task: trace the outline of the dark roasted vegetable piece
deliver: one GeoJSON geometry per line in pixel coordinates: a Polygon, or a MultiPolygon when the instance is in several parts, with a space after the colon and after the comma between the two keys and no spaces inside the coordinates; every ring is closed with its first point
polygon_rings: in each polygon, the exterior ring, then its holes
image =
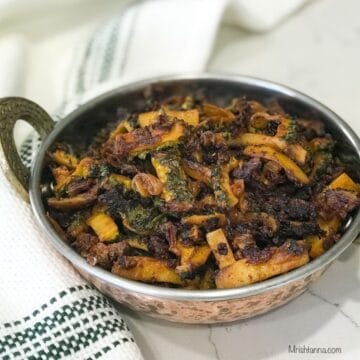
{"type": "Polygon", "coordinates": [[[279,114],[271,115],[267,113],[265,108],[261,107],[259,107],[255,105],[254,111],[249,120],[249,130],[251,133],[255,132],[264,131],[267,127],[270,122],[272,122],[276,124],[276,131],[280,120],[280,116],[279,114]]]}
{"type": "Polygon", "coordinates": [[[202,215],[193,215],[187,216],[182,218],[181,223],[187,225],[196,225],[201,226],[206,225],[207,222],[210,221],[216,220],[217,226],[224,226],[226,222],[226,219],[224,214],[220,213],[212,213],[214,214],[202,215]]]}
{"type": "Polygon", "coordinates": [[[145,208],[140,205],[138,205],[132,208],[121,214],[123,221],[123,225],[129,230],[138,234],[147,234],[153,231],[160,221],[164,216],[164,214],[159,214],[155,208],[145,208]]]}
{"type": "Polygon", "coordinates": [[[296,141],[298,136],[298,126],[296,121],[290,118],[286,117],[282,117],[279,125],[277,129],[276,136],[280,137],[287,141],[287,142],[292,143],[296,141]]]}
{"type": "Polygon", "coordinates": [[[203,290],[213,289],[216,288],[215,281],[214,271],[210,268],[208,268],[203,276],[203,277],[200,282],[199,288],[203,290]]]}
{"type": "Polygon", "coordinates": [[[61,149],[56,149],[55,151],[51,152],[48,154],[51,159],[59,165],[61,166],[65,166],[70,169],[74,169],[77,165],[78,164],[78,160],[75,156],[68,153],[61,149]]]}
{"type": "Polygon", "coordinates": [[[299,242],[299,251],[294,252],[290,250],[290,243],[288,242],[279,248],[272,249],[273,253],[271,257],[268,261],[262,263],[254,264],[249,263],[246,259],[241,259],[226,267],[220,270],[216,276],[216,282],[217,288],[231,288],[244,286],[253,283],[261,281],[279,274],[285,273],[293,269],[301,266],[305,264],[309,261],[309,256],[306,247],[299,242]]]}
{"type": "Polygon", "coordinates": [[[285,140],[281,138],[274,136],[270,136],[262,134],[248,133],[243,133],[232,139],[228,140],[228,144],[231,146],[237,146],[262,145],[266,145],[274,148],[277,150],[285,150],[287,144],[285,140]]]}
{"type": "Polygon", "coordinates": [[[341,189],[355,192],[360,193],[360,188],[359,184],[355,183],[346,173],[342,173],[328,185],[329,189],[341,189]]]}
{"type": "Polygon", "coordinates": [[[318,235],[310,235],[305,238],[306,242],[310,245],[310,249],[309,254],[311,258],[315,258],[321,255],[329,248],[334,244],[332,243],[328,244],[330,239],[336,241],[339,236],[335,234],[337,234],[341,227],[341,217],[336,216],[329,220],[324,220],[321,218],[318,219],[318,223],[320,227],[324,234],[318,235]]]}
{"type": "Polygon", "coordinates": [[[285,155],[267,146],[247,146],[244,150],[244,155],[259,157],[278,162],[284,169],[286,173],[290,179],[301,184],[307,184],[310,182],[308,177],[299,166],[295,164],[292,160],[285,155]]]}
{"type": "Polygon", "coordinates": [[[175,118],[182,120],[189,125],[194,126],[198,125],[199,121],[199,113],[197,109],[193,109],[184,111],[180,111],[172,110],[164,106],[160,111],[153,111],[139,114],[138,119],[139,124],[141,128],[154,124],[162,114],[166,116],[171,120],[175,118]]]}
{"type": "Polygon", "coordinates": [[[268,161],[264,164],[263,168],[262,173],[265,178],[264,182],[267,184],[274,186],[285,181],[285,174],[283,173],[283,169],[279,163],[274,161],[268,161]]]}
{"type": "Polygon", "coordinates": [[[183,282],[180,277],[175,270],[169,267],[166,261],[149,257],[139,256],[134,256],[132,257],[125,257],[128,263],[132,263],[130,267],[123,266],[121,263],[115,263],[113,266],[111,272],[119,276],[134,280],[146,282],[162,282],[169,283],[182,286],[183,282]]]}
{"type": "Polygon", "coordinates": [[[289,117],[285,115],[279,114],[271,115],[265,112],[258,112],[253,114],[250,120],[250,126],[249,130],[252,132],[259,130],[265,130],[269,122],[273,122],[278,124],[276,130],[275,136],[283,139],[287,142],[292,143],[297,139],[298,135],[298,129],[297,122],[289,117]]]}
{"type": "Polygon", "coordinates": [[[312,139],[309,144],[310,149],[314,152],[321,151],[326,151],[328,152],[332,150],[334,146],[334,142],[331,138],[325,137],[318,137],[313,139],[312,139]]]}
{"type": "Polygon", "coordinates": [[[54,190],[57,194],[57,192],[61,192],[64,188],[71,180],[71,175],[70,171],[67,167],[63,166],[60,166],[56,167],[52,167],[51,169],[55,182],[54,190]]]}
{"type": "Polygon", "coordinates": [[[61,199],[53,198],[48,198],[47,202],[49,207],[64,211],[70,211],[84,208],[85,207],[89,206],[95,202],[97,198],[97,196],[95,192],[88,192],[90,193],[86,193],[69,198],[59,198],[61,199]]]}
{"type": "Polygon", "coordinates": [[[185,225],[187,226],[183,226],[181,230],[180,235],[181,240],[184,245],[199,244],[203,242],[204,240],[203,233],[199,226],[197,225],[185,225]]]}
{"type": "Polygon", "coordinates": [[[212,121],[221,122],[231,122],[235,119],[235,115],[230,111],[212,104],[206,103],[203,106],[203,111],[205,116],[212,121]]]}
{"type": "Polygon", "coordinates": [[[325,175],[329,167],[332,163],[332,157],[331,153],[330,153],[322,151],[321,152],[315,153],[313,157],[313,166],[309,175],[310,180],[313,182],[317,181],[324,175],[325,175]]]}
{"type": "Polygon", "coordinates": [[[206,263],[211,252],[210,247],[206,244],[199,246],[185,246],[178,241],[176,244],[176,247],[179,253],[180,259],[180,266],[177,266],[176,269],[178,273],[190,273],[206,263]]]}
{"type": "Polygon", "coordinates": [[[316,197],[315,204],[317,208],[318,213],[321,217],[326,220],[330,220],[335,217],[339,217],[343,219],[353,210],[360,205],[360,197],[358,193],[351,191],[344,190],[340,189],[326,189],[316,197]]]}
{"type": "Polygon", "coordinates": [[[222,269],[227,267],[235,262],[235,258],[234,258],[232,250],[224,233],[223,229],[217,229],[217,230],[207,233],[206,236],[207,241],[217,261],[219,268],[222,269]]]}
{"type": "Polygon", "coordinates": [[[132,187],[132,180],[128,177],[122,175],[116,174],[110,174],[108,179],[109,179],[110,184],[115,185],[119,185],[123,187],[127,190],[130,190],[132,187]]]}
{"type": "Polygon", "coordinates": [[[117,166],[124,158],[137,156],[138,155],[143,154],[149,151],[176,144],[185,133],[185,127],[184,122],[176,121],[172,123],[163,125],[161,124],[154,124],[153,126],[137,129],[129,133],[120,134],[110,139],[105,143],[103,151],[104,155],[112,165],[117,166]]]}
{"type": "Polygon", "coordinates": [[[119,236],[119,231],[117,226],[113,219],[109,215],[104,212],[96,212],[87,219],[86,222],[94,231],[96,233],[100,240],[104,242],[116,240],[119,236]]]}
{"type": "Polygon", "coordinates": [[[123,255],[128,246],[126,242],[123,241],[110,244],[106,244],[102,242],[99,242],[93,245],[89,250],[86,258],[89,264],[94,266],[98,264],[99,265],[109,270],[111,269],[113,263],[119,260],[123,255]]]}
{"type": "Polygon", "coordinates": [[[134,130],[134,128],[131,124],[127,119],[121,121],[110,135],[110,138],[113,138],[120,134],[126,133],[130,132],[134,130]]]}
{"type": "Polygon", "coordinates": [[[276,233],[277,232],[279,227],[278,222],[275,217],[270,215],[270,214],[263,212],[249,212],[241,216],[240,222],[242,222],[245,224],[254,224],[256,228],[258,228],[261,232],[262,233],[269,237],[273,237],[276,233]]]}
{"type": "Polygon", "coordinates": [[[105,164],[101,163],[93,163],[95,164],[91,164],[89,169],[87,175],[88,176],[92,178],[104,178],[110,174],[111,170],[109,166],[105,164]]]}
{"type": "Polygon", "coordinates": [[[308,154],[306,150],[299,144],[290,144],[284,139],[277,136],[270,136],[262,134],[247,133],[239,134],[239,135],[233,139],[228,140],[228,145],[233,146],[246,146],[253,145],[260,146],[265,145],[273,148],[278,151],[282,151],[286,153],[290,158],[294,160],[298,163],[302,165],[306,162],[308,154]]]}
{"type": "Polygon", "coordinates": [[[144,241],[139,237],[140,238],[134,237],[130,238],[128,238],[125,240],[128,244],[130,247],[142,250],[148,252],[149,250],[148,246],[145,241],[144,241]]]}
{"type": "Polygon", "coordinates": [[[184,170],[186,174],[194,179],[201,181],[206,184],[206,185],[211,186],[211,169],[199,163],[192,161],[184,159],[183,159],[181,163],[184,170]]]}
{"type": "Polygon", "coordinates": [[[96,163],[94,159],[90,157],[83,157],[85,158],[81,159],[74,170],[71,175],[73,177],[85,178],[87,177],[91,174],[91,170],[95,165],[96,163]]]}
{"type": "Polygon", "coordinates": [[[79,252],[81,256],[86,258],[88,255],[90,250],[93,246],[99,242],[99,240],[97,236],[86,232],[79,232],[76,236],[75,240],[72,244],[73,247],[79,252]]]}
{"type": "Polygon", "coordinates": [[[88,230],[88,226],[85,221],[84,217],[81,213],[77,213],[70,224],[67,229],[67,233],[73,238],[77,238],[81,233],[86,233],[88,230]]]}
{"type": "Polygon", "coordinates": [[[151,160],[154,167],[156,171],[157,175],[160,180],[164,185],[163,192],[162,192],[165,202],[174,201],[183,203],[190,202],[193,198],[192,194],[188,188],[186,176],[182,168],[181,169],[179,158],[171,152],[162,152],[154,154],[151,160]]]}
{"type": "Polygon", "coordinates": [[[334,141],[328,137],[317,137],[312,139],[309,143],[309,148],[313,155],[313,165],[309,177],[313,182],[317,181],[323,177],[327,172],[328,168],[332,165],[333,161],[332,150],[334,145],[334,141]]]}
{"type": "Polygon", "coordinates": [[[318,120],[298,119],[297,122],[300,129],[300,130],[304,131],[313,138],[315,134],[315,136],[324,136],[325,132],[324,127],[324,123],[318,120]]]}
{"type": "Polygon", "coordinates": [[[295,221],[281,220],[279,227],[279,235],[283,238],[289,238],[301,240],[310,235],[316,235],[322,232],[317,222],[313,220],[311,221],[305,221],[301,222],[299,221],[295,221]]]}
{"type": "Polygon", "coordinates": [[[232,207],[236,205],[239,200],[234,194],[231,187],[229,173],[236,168],[239,162],[236,158],[231,158],[227,164],[223,165],[218,165],[213,168],[212,173],[212,184],[216,200],[219,206],[223,208],[232,207]]]}
{"type": "Polygon", "coordinates": [[[300,165],[304,165],[307,161],[309,156],[308,151],[301,145],[297,143],[293,144],[291,144],[286,147],[284,151],[287,155],[297,163],[300,165]]]}
{"type": "Polygon", "coordinates": [[[178,256],[180,255],[178,248],[176,247],[177,239],[177,227],[171,222],[169,221],[164,223],[159,227],[159,231],[161,235],[163,235],[168,243],[168,250],[178,256]]]}
{"type": "Polygon", "coordinates": [[[67,194],[71,197],[75,196],[82,193],[89,191],[95,184],[95,183],[94,179],[88,178],[84,179],[74,179],[71,181],[69,183],[66,187],[67,194]]]}

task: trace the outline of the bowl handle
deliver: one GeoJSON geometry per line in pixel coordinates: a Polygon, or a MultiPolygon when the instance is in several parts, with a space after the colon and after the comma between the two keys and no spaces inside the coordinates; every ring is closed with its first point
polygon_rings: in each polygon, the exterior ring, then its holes
{"type": "Polygon", "coordinates": [[[15,188],[22,198],[28,201],[28,196],[30,173],[29,169],[23,164],[16,148],[14,137],[14,127],[17,120],[23,120],[29,123],[39,134],[43,140],[52,130],[55,123],[46,111],[32,101],[23,98],[15,97],[0,98],[0,165],[5,175],[15,188]]]}

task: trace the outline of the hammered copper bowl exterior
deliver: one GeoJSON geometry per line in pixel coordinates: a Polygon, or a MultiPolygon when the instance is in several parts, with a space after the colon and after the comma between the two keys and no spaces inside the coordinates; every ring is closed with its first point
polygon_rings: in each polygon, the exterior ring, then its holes
{"type": "Polygon", "coordinates": [[[360,225],[360,213],[355,214],[338,242],[322,256],[299,268],[268,280],[241,288],[231,289],[197,290],[174,289],[145,284],[118,277],[99,267],[92,267],[67,244],[63,241],[48,222],[43,204],[40,185],[50,181],[46,176],[46,153],[54,142],[61,141],[75,144],[92,138],[116,112],[116,107],[121,106],[133,111],[140,111],[144,103],[144,92],[151,84],[159,94],[159,88],[166,95],[194,92],[204,90],[209,100],[220,105],[228,102],[234,97],[247,94],[248,98],[266,102],[275,99],[289,112],[301,116],[322,119],[326,125],[327,130],[335,136],[338,141],[339,146],[336,150],[355,178],[360,180],[360,140],[344,121],[326,107],[309,97],[284,86],[261,80],[247,77],[202,74],[194,76],[179,76],[145,81],[123,87],[114,87],[108,91],[90,95],[83,103],[77,104],[77,109],[64,118],[45,139],[32,169],[30,188],[30,199],[36,218],[57,250],[70,261],[87,280],[93,284],[103,293],[135,310],[140,311],[154,317],[181,323],[207,323],[228,322],[247,318],[261,314],[285,304],[306,290],[307,285],[318,279],[330,263],[340,255],[357,236],[360,225]]]}
{"type": "Polygon", "coordinates": [[[127,306],[133,310],[141,312],[152,317],[174,322],[192,324],[206,324],[230,322],[248,318],[265,313],[281,306],[292,300],[304,292],[309,284],[317,280],[325,272],[326,268],[322,268],[316,272],[306,277],[275,289],[250,296],[237,299],[228,300],[206,301],[194,301],[174,300],[130,292],[107,283],[78,269],[78,270],[89,282],[93,284],[103,293],[107,295],[116,301],[127,306]]]}

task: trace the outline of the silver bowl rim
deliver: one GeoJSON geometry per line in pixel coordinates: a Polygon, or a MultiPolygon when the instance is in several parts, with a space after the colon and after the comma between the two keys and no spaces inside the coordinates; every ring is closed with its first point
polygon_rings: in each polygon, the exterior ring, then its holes
{"type": "Polygon", "coordinates": [[[191,80],[189,81],[208,80],[241,83],[262,88],[271,89],[287,96],[296,98],[319,111],[328,118],[337,123],[343,133],[347,138],[360,158],[360,139],[347,123],[331,110],[313,98],[286,86],[270,81],[248,76],[213,73],[202,73],[200,74],[191,74],[171,75],[152,78],[119,86],[119,81],[113,82],[89,92],[79,101],[74,99],[75,110],[70,113],[60,121],[42,143],[32,167],[31,171],[29,195],[32,208],[36,219],[49,238],[53,246],[80,271],[98,279],[103,283],[139,295],[178,301],[217,301],[238,299],[270,291],[307,277],[328,265],[340,255],[353,241],[357,237],[360,226],[360,211],[354,216],[349,226],[338,242],[331,248],[318,258],[299,268],[286,273],[261,282],[239,288],[202,290],[196,290],[165,288],[119,277],[99,267],[91,266],[74,250],[62,240],[47,220],[41,198],[40,183],[43,163],[46,151],[59,133],[82,113],[108,97],[142,88],[151,84],[167,83],[173,81],[191,80]]]}

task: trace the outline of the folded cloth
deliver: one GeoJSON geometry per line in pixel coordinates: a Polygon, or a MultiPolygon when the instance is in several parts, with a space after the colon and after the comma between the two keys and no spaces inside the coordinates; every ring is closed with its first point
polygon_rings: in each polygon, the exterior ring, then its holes
{"type": "MultiPolygon", "coordinates": [[[[217,0],[225,5],[229,4],[225,20],[237,26],[254,31],[265,31],[276,25],[281,20],[301,6],[306,0],[217,0]]],[[[32,0],[31,2],[26,0],[0,0],[0,23],[10,21],[16,19],[21,21],[22,17],[27,17],[30,11],[33,19],[54,14],[59,9],[64,9],[64,7],[70,11],[72,7],[86,6],[90,5],[95,0],[64,0],[60,2],[57,0],[32,0]]],[[[207,4],[202,0],[203,13],[207,12],[207,4]]],[[[183,2],[178,0],[179,3],[183,2]]]]}
{"type": "MultiPolygon", "coordinates": [[[[3,257],[0,266],[0,358],[5,359],[58,359],[62,358],[77,359],[141,359],[141,354],[128,328],[115,308],[98,292],[83,280],[69,264],[51,246],[45,236],[38,228],[32,216],[29,205],[22,203],[0,172],[1,199],[0,204],[0,226],[2,230],[0,241],[3,257]]],[[[134,80],[155,75],[205,70],[218,27],[223,17],[227,2],[216,0],[193,0],[155,0],[138,2],[128,8],[121,14],[98,29],[87,42],[77,48],[65,77],[63,102],[54,117],[59,120],[76,106],[76,101],[82,102],[88,91],[99,85],[114,81],[125,83],[134,80]]],[[[33,134],[22,147],[22,157],[29,166],[33,158],[39,141],[33,134]]],[[[263,28],[270,27],[268,22],[263,28]]],[[[296,3],[301,1],[287,0],[296,3]]]]}
{"type": "Polygon", "coordinates": [[[131,333],[121,316],[108,300],[84,280],[65,259],[58,254],[38,227],[33,218],[30,207],[15,192],[0,171],[1,200],[0,205],[0,226],[1,230],[0,245],[3,258],[0,264],[0,358],[4,360],[9,359],[60,359],[65,358],[82,360],[87,359],[116,359],[137,360],[143,359],[131,333]]]}
{"type": "Polygon", "coordinates": [[[225,19],[227,23],[242,27],[244,29],[256,32],[268,31],[302,6],[308,0],[235,0],[230,2],[225,13],[225,19]]]}

